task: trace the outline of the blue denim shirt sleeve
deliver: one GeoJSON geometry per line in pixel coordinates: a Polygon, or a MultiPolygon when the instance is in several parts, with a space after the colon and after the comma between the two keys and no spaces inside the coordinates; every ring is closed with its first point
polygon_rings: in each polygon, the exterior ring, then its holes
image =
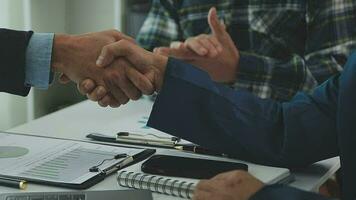
{"type": "Polygon", "coordinates": [[[25,84],[26,86],[35,87],[41,89],[47,89],[52,79],[51,70],[51,59],[53,42],[54,34],[52,33],[34,33],[29,42],[26,53],[26,73],[25,84]]]}

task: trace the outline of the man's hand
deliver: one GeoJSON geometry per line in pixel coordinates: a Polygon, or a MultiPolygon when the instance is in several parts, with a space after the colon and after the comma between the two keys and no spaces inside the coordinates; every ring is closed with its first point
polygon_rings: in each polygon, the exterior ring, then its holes
{"type": "MultiPolygon", "coordinates": [[[[212,35],[204,35],[187,40],[185,44],[179,43],[174,43],[177,45],[170,48],[163,47],[156,50],[156,57],[149,52],[142,49],[135,45],[129,45],[125,41],[121,48],[119,43],[107,46],[107,50],[103,50],[97,64],[104,66],[109,64],[123,53],[117,53],[118,49],[124,50],[128,52],[134,52],[131,54],[126,54],[122,56],[127,61],[117,61],[126,66],[132,65],[146,77],[146,81],[149,80],[157,91],[162,86],[164,72],[158,66],[165,66],[167,61],[167,56],[171,56],[182,59],[199,67],[208,72],[215,81],[227,83],[234,82],[238,65],[239,58],[239,54],[229,34],[226,32],[224,24],[220,23],[216,13],[216,9],[212,8],[209,12],[208,21],[212,31],[212,35]],[[202,44],[206,52],[199,52],[200,47],[197,44],[202,44]]],[[[87,94],[88,98],[94,101],[99,101],[99,104],[104,107],[108,106],[115,107],[122,102],[126,103],[130,99],[137,99],[128,96],[135,90],[129,90],[130,87],[122,86],[126,79],[132,79],[118,76],[126,76],[125,74],[112,71],[106,74],[106,80],[111,86],[110,92],[116,95],[106,95],[106,90],[102,87],[96,87],[97,83],[89,79],[85,80],[78,85],[79,89],[83,94],[87,94]],[[117,80],[121,80],[121,85],[117,80]],[[116,83],[114,83],[115,77],[116,76],[116,83]]],[[[142,88],[142,85],[148,86],[148,84],[142,84],[138,89],[145,94],[150,94],[147,89],[142,88]]],[[[114,67],[108,67],[113,69],[114,67]]]]}
{"type": "Polygon", "coordinates": [[[261,189],[264,185],[263,183],[248,173],[243,171],[233,171],[229,172],[220,174],[209,180],[203,180],[199,182],[194,192],[193,200],[247,200],[254,194],[261,189]]]}
{"type": "Polygon", "coordinates": [[[219,21],[216,10],[215,8],[211,8],[208,17],[208,22],[212,32],[211,36],[204,34],[187,39],[184,43],[180,42],[173,42],[170,47],[160,47],[155,49],[154,52],[158,54],[174,57],[185,61],[199,67],[204,70],[207,71],[214,81],[225,83],[230,83],[235,81],[239,60],[239,53],[233,41],[228,33],[226,32],[225,25],[219,21]]]}
{"type": "MultiPolygon", "coordinates": [[[[97,57],[100,55],[101,51],[104,46],[123,39],[133,41],[133,39],[123,34],[116,30],[109,30],[100,32],[73,36],[67,35],[56,35],[54,40],[52,58],[52,68],[54,71],[61,72],[60,81],[62,83],[66,83],[71,80],[77,83],[79,83],[88,78],[92,79],[98,86],[95,90],[96,95],[87,96],[93,98],[96,96],[102,96],[106,95],[106,86],[103,80],[103,74],[104,70],[97,67],[96,64],[97,57]]],[[[113,99],[109,103],[114,106],[118,106],[119,102],[113,99]]],[[[78,88],[82,87],[91,88],[90,82],[85,85],[78,85],[78,88]]],[[[134,94],[137,96],[140,94],[134,94]]]]}
{"type": "Polygon", "coordinates": [[[168,58],[164,56],[154,54],[146,50],[127,40],[121,40],[118,42],[110,44],[104,47],[98,59],[97,64],[101,67],[105,67],[104,78],[106,84],[112,96],[108,96],[102,97],[95,94],[95,83],[89,79],[84,81],[79,85],[89,85],[94,87],[89,88],[81,87],[79,88],[82,93],[87,93],[100,100],[99,105],[106,107],[113,101],[112,97],[113,97],[117,100],[122,104],[126,103],[129,99],[138,99],[133,95],[138,92],[138,91],[148,95],[153,93],[155,91],[159,91],[162,85],[166,66],[168,58]],[[129,80],[133,84],[127,84],[129,80]],[[129,98],[125,98],[126,94],[129,98]]]}

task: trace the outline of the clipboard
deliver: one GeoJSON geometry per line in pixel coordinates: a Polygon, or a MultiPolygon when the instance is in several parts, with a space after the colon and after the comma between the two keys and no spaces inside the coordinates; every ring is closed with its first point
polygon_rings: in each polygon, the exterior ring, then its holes
{"type": "Polygon", "coordinates": [[[0,132],[0,149],[7,146],[7,150],[13,148],[15,151],[8,153],[4,152],[0,152],[0,176],[4,177],[25,179],[29,183],[43,184],[74,189],[86,189],[94,185],[103,180],[112,173],[118,170],[143,160],[156,153],[154,149],[146,149],[140,148],[122,147],[99,144],[77,140],[64,139],[52,137],[47,137],[32,135],[27,135],[15,133],[0,132]],[[93,166],[97,166],[98,171],[94,172],[88,170],[93,166]],[[21,151],[16,152],[16,148],[21,149],[21,151]],[[25,152],[23,149],[29,150],[25,152]],[[123,157],[124,153],[127,156],[123,157]]]}

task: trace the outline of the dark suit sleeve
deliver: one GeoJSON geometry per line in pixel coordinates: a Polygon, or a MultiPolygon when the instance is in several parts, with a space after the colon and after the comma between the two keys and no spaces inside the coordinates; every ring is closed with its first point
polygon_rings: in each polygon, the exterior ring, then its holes
{"type": "Polygon", "coordinates": [[[220,84],[214,83],[206,73],[193,66],[171,58],[168,63],[164,84],[156,100],[149,120],[148,125],[157,129],[188,140],[208,148],[242,159],[261,164],[286,167],[301,167],[328,158],[339,155],[336,130],[336,108],[338,80],[337,75],[316,89],[311,96],[304,93],[299,93],[288,103],[281,103],[271,100],[261,99],[246,91],[237,91],[220,84]]]}
{"type": "Polygon", "coordinates": [[[18,95],[25,96],[29,93],[30,88],[25,86],[25,61],[26,49],[30,39],[33,33],[31,32],[17,31],[5,29],[0,29],[0,61],[1,59],[0,68],[0,92],[5,92],[18,95]]]}
{"type": "Polygon", "coordinates": [[[285,199],[292,200],[328,200],[328,198],[319,195],[315,193],[303,191],[295,188],[290,187],[283,185],[271,185],[265,187],[258,192],[249,199],[250,200],[287,200],[285,199]]]}

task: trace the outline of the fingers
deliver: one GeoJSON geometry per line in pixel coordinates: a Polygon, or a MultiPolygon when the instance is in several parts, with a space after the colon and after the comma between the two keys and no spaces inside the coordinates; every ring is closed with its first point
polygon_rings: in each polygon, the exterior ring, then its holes
{"type": "Polygon", "coordinates": [[[120,104],[126,104],[128,101],[128,99],[137,100],[141,97],[142,94],[140,90],[133,84],[129,78],[128,79],[129,74],[132,74],[134,69],[133,67],[127,60],[123,59],[117,59],[114,63],[107,68],[104,74],[104,80],[109,90],[115,98],[116,99],[118,100],[120,104]]]}
{"type": "Polygon", "coordinates": [[[213,35],[219,37],[226,33],[225,29],[225,25],[219,21],[219,19],[217,15],[217,12],[215,7],[213,7],[209,10],[208,19],[208,23],[211,29],[213,35]]]}
{"type": "Polygon", "coordinates": [[[89,93],[93,93],[91,92],[96,88],[96,84],[93,80],[89,79],[85,79],[84,81],[80,82],[77,86],[79,92],[83,95],[85,95],[89,93]]]}
{"type": "Polygon", "coordinates": [[[104,67],[113,62],[116,57],[125,56],[131,53],[131,47],[132,43],[126,40],[120,40],[120,41],[104,46],[99,57],[98,58],[96,62],[96,65],[100,67],[104,67]]]}
{"type": "Polygon", "coordinates": [[[88,93],[87,94],[87,98],[93,101],[97,101],[101,100],[107,93],[107,91],[103,86],[99,86],[95,88],[92,92],[88,93]]]}
{"type": "Polygon", "coordinates": [[[124,39],[129,41],[135,43],[135,39],[134,39],[131,37],[127,35],[126,35],[119,31],[115,29],[111,30],[109,30],[109,32],[116,40],[117,41],[124,39]]]}
{"type": "Polygon", "coordinates": [[[95,82],[94,81],[90,79],[86,79],[77,85],[78,89],[78,91],[82,94],[87,96],[87,98],[93,101],[98,101],[98,104],[103,107],[106,107],[110,105],[110,107],[115,108],[120,106],[120,103],[109,93],[107,93],[106,89],[102,86],[96,86],[95,82]]]}
{"type": "Polygon", "coordinates": [[[214,46],[218,54],[222,52],[223,50],[223,48],[221,44],[216,37],[212,36],[210,36],[209,39],[210,41],[214,46]]]}
{"type": "Polygon", "coordinates": [[[123,59],[117,59],[110,66],[105,69],[104,76],[104,80],[105,84],[110,92],[110,95],[107,91],[103,86],[96,86],[95,82],[90,79],[87,79],[78,84],[78,90],[83,94],[87,94],[88,99],[95,101],[99,101],[99,105],[105,107],[109,105],[112,107],[117,107],[122,104],[126,104],[130,99],[137,100],[141,97],[143,93],[148,95],[153,93],[155,89],[152,82],[142,74],[135,69],[127,60],[123,59]]]}
{"type": "Polygon", "coordinates": [[[215,36],[211,36],[204,34],[203,34],[196,37],[187,39],[184,44],[185,47],[190,49],[200,56],[207,56],[212,58],[217,56],[218,54],[222,52],[222,47],[220,43],[216,37],[215,36]]]}
{"type": "Polygon", "coordinates": [[[130,67],[126,69],[127,76],[137,89],[139,89],[142,93],[146,95],[150,95],[154,93],[155,89],[152,83],[143,75],[133,68],[131,67],[130,67]]]}
{"type": "Polygon", "coordinates": [[[124,74],[121,75],[119,79],[117,79],[117,84],[122,90],[128,98],[134,100],[138,100],[142,95],[141,91],[134,85],[128,77],[130,77],[128,76],[135,73],[133,71],[137,72],[136,74],[141,74],[135,70],[133,66],[126,60],[124,59],[120,59],[118,65],[119,66],[123,69],[124,73],[123,71],[124,74]]]}
{"type": "Polygon", "coordinates": [[[78,90],[82,95],[86,95],[88,99],[89,99],[93,101],[98,101],[102,99],[107,93],[107,90],[102,86],[97,86],[95,82],[93,80],[89,79],[85,79],[85,80],[78,84],[77,86],[78,90]]]}
{"type": "Polygon", "coordinates": [[[170,48],[178,49],[183,48],[184,48],[184,43],[179,41],[174,41],[170,43],[170,48]]]}
{"type": "Polygon", "coordinates": [[[170,56],[170,48],[166,47],[158,47],[153,49],[153,53],[165,56],[170,56]]]}
{"type": "Polygon", "coordinates": [[[204,46],[203,42],[201,42],[198,38],[194,37],[195,38],[190,38],[186,40],[184,44],[185,44],[185,47],[190,49],[194,52],[200,56],[204,56],[208,53],[208,49],[204,46]]]}
{"type": "MultiPolygon", "coordinates": [[[[128,83],[122,83],[119,81],[115,81],[107,84],[109,88],[109,89],[113,94],[110,93],[105,96],[98,102],[100,106],[105,107],[109,106],[114,108],[118,107],[122,104],[126,104],[127,103],[129,99],[136,100],[140,97],[141,97],[141,92],[138,90],[140,90],[145,94],[149,95],[153,93],[154,92],[154,88],[150,81],[145,78],[141,73],[137,72],[134,68],[130,67],[129,66],[126,70],[126,75],[129,79],[128,83]],[[130,80],[133,84],[134,85],[130,85],[130,80]],[[121,89],[117,87],[121,87],[126,89],[121,89]],[[131,90],[135,91],[135,89],[137,93],[131,91],[131,90]]],[[[117,80],[116,77],[115,80],[117,80]]]]}
{"type": "Polygon", "coordinates": [[[206,35],[205,37],[203,37],[199,38],[199,42],[207,51],[206,55],[210,57],[213,57],[217,55],[217,50],[216,50],[214,45],[211,41],[206,35]]]}
{"type": "MultiPolygon", "coordinates": [[[[127,96],[125,95],[121,89],[117,87],[115,82],[113,81],[107,81],[106,84],[108,88],[111,92],[111,93],[115,99],[119,102],[120,105],[125,105],[129,100],[127,96]]],[[[109,105],[110,100],[103,100],[99,102],[108,102],[107,105],[109,105]]]]}
{"type": "Polygon", "coordinates": [[[122,104],[118,103],[120,102],[116,100],[113,95],[109,93],[110,94],[108,94],[99,101],[98,104],[103,107],[105,107],[109,106],[113,108],[116,108],[120,106],[122,104]]]}
{"type": "Polygon", "coordinates": [[[66,75],[62,73],[63,74],[60,74],[59,78],[59,82],[62,84],[66,84],[70,82],[71,81],[66,75]]]}
{"type": "Polygon", "coordinates": [[[136,87],[126,76],[122,76],[123,78],[116,81],[116,85],[119,86],[127,97],[132,100],[138,100],[142,95],[141,91],[139,91],[136,87]]]}
{"type": "Polygon", "coordinates": [[[159,47],[155,49],[156,53],[161,55],[175,57],[173,58],[181,59],[187,61],[194,59],[196,54],[191,50],[184,47],[182,48],[178,48],[163,47],[159,47]]]}

